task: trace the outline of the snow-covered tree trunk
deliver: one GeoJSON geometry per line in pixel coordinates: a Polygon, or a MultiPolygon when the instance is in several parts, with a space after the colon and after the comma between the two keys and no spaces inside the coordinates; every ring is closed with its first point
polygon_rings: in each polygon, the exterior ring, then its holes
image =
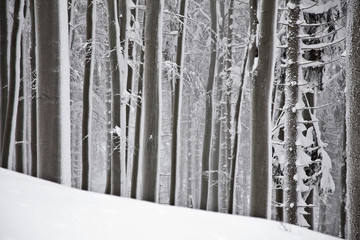
{"type": "Polygon", "coordinates": [[[123,84],[120,85],[121,99],[120,110],[121,114],[120,118],[121,134],[120,154],[121,158],[121,196],[128,196],[127,178],[128,158],[127,153],[127,149],[129,137],[129,124],[130,110],[128,90],[131,89],[131,83],[128,77],[128,36],[130,16],[129,7],[129,0],[117,0],[118,4],[118,8],[120,32],[120,40],[121,52],[123,56],[124,61],[121,68],[121,76],[123,84]]]}
{"type": "Polygon", "coordinates": [[[203,145],[202,156],[202,167],[201,186],[200,205],[200,209],[205,210],[207,209],[208,201],[208,197],[209,179],[210,175],[209,170],[210,154],[211,150],[213,119],[213,87],[216,73],[215,75],[217,52],[217,35],[218,31],[217,12],[217,5],[216,1],[210,1],[211,25],[211,51],[209,71],[208,81],[206,91],[206,99],[205,128],[204,141],[203,145]]]}
{"type": "Polygon", "coordinates": [[[296,163],[298,156],[296,142],[297,138],[298,116],[296,105],[299,99],[299,88],[298,84],[299,78],[299,56],[300,52],[299,31],[299,17],[300,11],[299,0],[291,0],[287,4],[289,13],[288,28],[287,67],[285,89],[285,104],[284,108],[285,114],[284,130],[285,140],[285,158],[286,160],[284,170],[284,221],[287,223],[296,224],[298,223],[297,216],[297,207],[298,195],[296,173],[297,175],[297,168],[296,163]]]}
{"type": "Polygon", "coordinates": [[[171,171],[170,192],[170,196],[169,205],[176,205],[176,186],[178,163],[178,150],[180,149],[181,137],[180,139],[181,127],[181,118],[182,100],[183,78],[183,66],[185,43],[186,24],[187,18],[186,14],[187,12],[187,0],[181,0],[180,4],[179,19],[179,23],[177,45],[176,62],[178,75],[176,76],[174,84],[174,96],[172,124],[172,134],[171,157],[171,171]]]}
{"type": "Polygon", "coordinates": [[[109,33],[110,60],[111,64],[112,80],[112,120],[111,118],[112,126],[112,135],[111,152],[112,156],[110,165],[111,171],[111,194],[120,196],[121,190],[121,168],[120,164],[121,158],[120,154],[121,136],[115,131],[115,128],[125,127],[120,125],[121,92],[120,59],[120,36],[116,0],[107,0],[108,13],[109,33]]]}
{"type": "Polygon", "coordinates": [[[2,149],[2,168],[9,168],[9,163],[13,158],[15,143],[15,132],[19,98],[20,80],[20,64],[21,50],[21,38],[22,26],[24,21],[23,16],[24,0],[16,0],[14,7],[14,18],[13,27],[11,35],[10,58],[10,70],[8,86],[8,95],[6,115],[2,149]]]}
{"type": "Polygon", "coordinates": [[[37,44],[37,69],[38,83],[37,87],[38,97],[38,171],[38,177],[67,185],[70,185],[71,178],[70,173],[71,164],[70,145],[70,75],[68,39],[67,6],[67,1],[62,1],[35,0],[36,46],[37,44]]]}
{"type": "Polygon", "coordinates": [[[271,96],[273,80],[275,59],[274,58],[275,36],[276,28],[275,30],[277,5],[276,1],[263,0],[260,5],[260,18],[257,38],[258,46],[258,59],[252,70],[251,103],[251,183],[250,206],[250,216],[266,218],[270,218],[271,188],[271,151],[270,132],[271,96]]]}
{"type": "Polygon", "coordinates": [[[148,201],[157,202],[158,198],[158,166],[161,136],[161,88],[162,56],[162,20],[164,0],[155,0],[153,1],[148,1],[146,5],[145,43],[144,81],[143,92],[142,114],[141,119],[140,148],[140,175],[139,198],[148,201]]]}
{"type": "Polygon", "coordinates": [[[95,43],[96,21],[96,0],[87,0],[86,21],[86,34],[85,67],[84,71],[83,94],[83,104],[82,127],[82,190],[90,190],[90,174],[91,154],[92,123],[92,119],[93,103],[92,104],[93,89],[92,91],[94,75],[95,55],[95,43]]]}
{"type": "MultiPolygon", "coordinates": [[[[9,65],[9,47],[8,40],[8,21],[9,1],[1,1],[0,4],[0,106],[1,110],[0,125],[0,156],[2,152],[3,138],[5,120],[7,103],[7,92],[9,65]]],[[[0,164],[2,161],[0,158],[0,164]]]]}
{"type": "Polygon", "coordinates": [[[346,110],[347,144],[347,235],[347,239],[351,240],[360,239],[360,206],[359,202],[360,196],[360,142],[359,138],[360,134],[360,97],[359,93],[360,85],[360,30],[359,26],[360,18],[360,2],[357,0],[349,0],[347,8],[348,12],[347,16],[348,18],[347,27],[348,31],[347,38],[347,45],[346,49],[347,55],[347,77],[346,110]]]}

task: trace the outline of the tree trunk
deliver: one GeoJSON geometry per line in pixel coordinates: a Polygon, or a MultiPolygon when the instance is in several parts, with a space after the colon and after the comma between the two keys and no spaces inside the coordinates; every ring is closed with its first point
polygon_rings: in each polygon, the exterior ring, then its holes
{"type": "MultiPolygon", "coordinates": [[[[3,136],[4,138],[5,122],[6,110],[8,97],[7,91],[9,67],[9,58],[8,35],[8,16],[9,6],[8,8],[9,1],[0,1],[0,102],[1,111],[0,124],[0,155],[2,154],[3,136]]],[[[0,159],[1,164],[2,160],[0,159]]]]}
{"type": "Polygon", "coordinates": [[[26,163],[25,140],[26,136],[25,125],[25,97],[25,83],[24,85],[25,62],[24,37],[22,33],[20,48],[21,48],[20,55],[21,55],[20,60],[20,82],[19,93],[18,112],[16,121],[15,144],[15,170],[20,173],[25,173],[26,163]]]}
{"type": "Polygon", "coordinates": [[[68,39],[67,16],[67,1],[59,1],[35,0],[36,46],[37,44],[37,65],[38,83],[37,87],[38,97],[38,156],[38,174],[40,178],[68,185],[71,183],[70,142],[70,76],[68,39]]]}
{"type": "MultiPolygon", "coordinates": [[[[140,61],[138,83],[138,92],[136,104],[136,114],[135,127],[134,146],[133,161],[131,181],[131,198],[136,198],[138,176],[139,162],[139,155],[140,139],[141,117],[142,104],[143,88],[144,63],[145,53],[143,49],[143,46],[140,46],[140,61]]],[[[145,44],[145,24],[146,16],[145,12],[143,17],[143,21],[142,42],[144,46],[145,44]]]]}
{"type": "Polygon", "coordinates": [[[95,44],[96,22],[96,1],[92,0],[88,0],[87,4],[86,21],[86,39],[85,66],[84,72],[83,103],[82,130],[82,190],[89,190],[90,186],[90,175],[91,153],[91,149],[92,126],[91,127],[92,119],[92,97],[93,93],[92,89],[93,83],[93,78],[95,59],[95,44]]]}
{"type": "Polygon", "coordinates": [[[2,157],[2,168],[9,168],[9,162],[13,159],[15,140],[15,132],[19,98],[20,80],[20,68],[21,46],[21,35],[23,20],[24,22],[23,16],[24,0],[16,0],[14,8],[14,19],[12,32],[11,37],[10,62],[10,73],[8,91],[8,98],[4,134],[3,138],[2,157]]]}
{"type": "Polygon", "coordinates": [[[233,153],[231,156],[230,176],[229,191],[228,204],[228,208],[227,212],[230,214],[234,214],[234,199],[236,176],[235,177],[237,159],[238,153],[238,147],[240,132],[239,126],[240,118],[240,111],[243,86],[245,75],[246,67],[248,60],[248,47],[245,52],[243,61],[242,72],[240,79],[240,83],[238,96],[235,108],[234,119],[234,123],[235,133],[233,145],[233,153]]]}
{"type": "Polygon", "coordinates": [[[359,139],[360,133],[360,113],[360,96],[358,91],[360,87],[360,29],[358,25],[360,21],[360,2],[356,0],[350,0],[347,7],[348,11],[347,18],[348,16],[347,29],[350,31],[347,35],[347,44],[346,48],[347,54],[347,73],[346,84],[347,88],[346,99],[346,113],[347,143],[347,218],[347,239],[351,240],[360,239],[360,206],[359,202],[360,196],[360,143],[359,139]]]}
{"type": "Polygon", "coordinates": [[[129,10],[129,0],[118,0],[118,8],[120,32],[120,44],[124,61],[123,65],[120,70],[123,83],[120,87],[121,99],[120,119],[121,133],[122,136],[120,146],[121,172],[120,170],[121,182],[121,196],[128,196],[127,181],[127,174],[128,162],[127,149],[129,133],[129,116],[130,113],[129,96],[126,94],[131,93],[127,90],[131,89],[131,81],[129,84],[128,73],[128,35],[130,15],[129,10]]]}
{"type": "Polygon", "coordinates": [[[178,162],[178,150],[180,149],[181,137],[180,139],[181,127],[181,116],[182,100],[183,78],[183,64],[185,44],[186,22],[187,4],[187,0],[181,0],[180,4],[179,19],[179,25],[177,42],[177,46],[176,61],[178,74],[175,79],[174,86],[174,96],[172,124],[172,129],[171,162],[171,170],[170,193],[170,200],[169,205],[176,205],[176,186],[178,162]]]}
{"type": "Polygon", "coordinates": [[[341,165],[341,192],[340,213],[340,233],[339,237],[345,239],[346,225],[346,217],[347,219],[346,212],[346,187],[347,189],[346,178],[347,173],[346,170],[347,166],[346,147],[347,143],[346,134],[346,116],[344,117],[343,138],[343,146],[342,161],[343,161],[341,165]]]}
{"type": "Polygon", "coordinates": [[[251,182],[250,205],[250,216],[265,218],[270,218],[271,190],[271,144],[270,135],[271,95],[273,82],[274,68],[274,45],[277,3],[274,1],[264,0],[261,4],[261,13],[258,36],[257,35],[258,45],[258,63],[252,73],[251,104],[251,182]]]}
{"type": "Polygon", "coordinates": [[[111,152],[112,156],[111,163],[111,194],[120,196],[121,190],[121,171],[120,162],[121,158],[119,149],[121,144],[121,140],[119,135],[114,131],[115,127],[123,127],[120,124],[121,92],[120,85],[121,80],[119,64],[120,64],[120,39],[119,24],[117,16],[118,16],[117,11],[116,0],[107,0],[108,12],[109,34],[110,60],[111,64],[112,80],[112,120],[111,118],[112,125],[111,127],[112,131],[112,135],[111,152]]]}
{"type": "Polygon", "coordinates": [[[162,19],[164,0],[158,0],[156,1],[148,1],[146,8],[145,41],[144,83],[141,126],[140,143],[140,155],[141,168],[140,172],[142,181],[140,187],[140,199],[148,201],[157,202],[158,184],[158,166],[160,146],[161,126],[161,98],[162,44],[162,19]]]}
{"type": "Polygon", "coordinates": [[[297,182],[295,178],[297,171],[296,160],[297,162],[297,149],[296,142],[297,138],[298,114],[296,107],[295,107],[298,101],[299,89],[298,85],[299,77],[299,52],[300,48],[299,35],[299,24],[298,24],[300,9],[299,4],[299,0],[290,0],[288,4],[289,9],[288,42],[287,56],[288,65],[286,74],[285,97],[285,121],[284,125],[285,153],[285,158],[287,161],[284,168],[284,218],[285,223],[297,224],[297,203],[298,199],[297,182]]]}
{"type": "Polygon", "coordinates": [[[30,48],[30,66],[31,74],[30,72],[31,88],[31,176],[37,177],[37,112],[36,108],[37,104],[37,96],[36,87],[37,83],[36,64],[36,42],[35,35],[36,37],[35,16],[35,9],[34,0],[30,0],[29,4],[30,12],[30,20],[31,28],[30,39],[31,43],[30,48]]]}
{"type": "Polygon", "coordinates": [[[209,176],[210,178],[209,168],[210,154],[211,150],[213,117],[213,87],[214,83],[215,75],[217,52],[217,35],[218,31],[217,14],[217,5],[216,1],[210,1],[211,23],[211,51],[209,71],[208,81],[206,90],[207,94],[206,100],[205,127],[204,141],[202,155],[202,167],[201,186],[200,205],[200,209],[207,210],[208,200],[209,176]]]}

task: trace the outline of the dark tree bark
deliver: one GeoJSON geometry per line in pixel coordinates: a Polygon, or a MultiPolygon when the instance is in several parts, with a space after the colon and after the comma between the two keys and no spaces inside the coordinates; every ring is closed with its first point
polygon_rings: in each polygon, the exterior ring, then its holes
{"type": "Polygon", "coordinates": [[[38,120],[38,174],[40,178],[68,185],[71,183],[70,129],[70,76],[68,38],[67,17],[67,1],[60,1],[35,0],[36,46],[37,44],[37,70],[38,82],[37,86],[38,98],[37,114],[38,120]]]}
{"type": "Polygon", "coordinates": [[[180,4],[179,19],[179,25],[177,43],[177,49],[176,58],[177,70],[178,74],[175,79],[174,86],[173,108],[172,127],[172,134],[171,157],[171,170],[170,193],[170,200],[169,205],[176,205],[176,184],[177,176],[178,154],[178,150],[180,149],[181,137],[180,139],[181,127],[181,118],[182,100],[183,78],[183,64],[185,44],[186,24],[187,0],[181,0],[180,4]]]}
{"type": "Polygon", "coordinates": [[[287,161],[284,168],[284,221],[287,223],[296,224],[298,223],[297,214],[297,203],[298,199],[297,182],[294,177],[297,173],[297,168],[296,164],[297,158],[297,149],[296,142],[297,138],[298,112],[295,107],[299,98],[299,88],[298,84],[299,78],[299,52],[300,48],[299,35],[299,24],[298,24],[300,9],[299,4],[299,0],[290,0],[288,5],[289,7],[288,43],[287,54],[288,65],[286,74],[285,97],[285,108],[284,106],[285,114],[284,132],[285,146],[285,158],[287,161]]]}
{"type": "Polygon", "coordinates": [[[261,2],[261,14],[257,38],[258,44],[258,63],[252,73],[251,102],[251,181],[250,204],[250,216],[265,218],[270,218],[271,188],[271,151],[270,128],[271,104],[271,98],[274,70],[274,42],[276,29],[275,28],[276,21],[277,1],[265,0],[261,2]]]}
{"type": "Polygon", "coordinates": [[[29,1],[31,27],[30,40],[30,68],[31,74],[30,72],[31,82],[31,175],[35,177],[37,176],[37,112],[36,108],[37,106],[37,96],[36,87],[37,83],[36,64],[36,39],[35,13],[35,9],[34,0],[29,1]]]}
{"type": "MultiPolygon", "coordinates": [[[[0,128],[0,156],[2,152],[3,139],[5,126],[5,121],[7,102],[8,97],[7,95],[7,91],[9,67],[9,55],[8,32],[8,12],[9,10],[8,5],[9,1],[0,1],[0,101],[1,101],[0,105],[1,109],[0,128]]],[[[2,161],[0,158],[0,164],[2,161]]]]}
{"type": "Polygon", "coordinates": [[[10,62],[10,72],[8,89],[8,98],[6,114],[4,134],[3,138],[2,157],[2,168],[9,168],[9,162],[13,159],[15,140],[15,132],[19,98],[20,80],[20,61],[21,53],[20,55],[21,47],[21,35],[23,20],[24,22],[23,16],[24,0],[16,0],[14,8],[14,18],[13,27],[11,35],[10,62]]]}
{"type": "MultiPolygon", "coordinates": [[[[112,77],[112,121],[111,119],[112,124],[111,128],[120,127],[121,90],[120,89],[120,71],[119,67],[120,59],[120,36],[116,0],[107,0],[108,13],[109,31],[109,37],[110,57],[112,77]]],[[[120,143],[121,145],[120,137],[113,131],[112,141],[111,146],[112,146],[111,151],[112,155],[111,164],[111,194],[120,196],[121,190],[121,174],[120,159],[121,159],[120,152],[120,143]]]]}
{"type": "Polygon", "coordinates": [[[23,33],[21,37],[20,66],[20,80],[19,95],[18,112],[16,121],[15,144],[15,170],[20,173],[25,173],[26,162],[25,141],[26,136],[25,125],[26,124],[25,117],[25,103],[26,99],[25,97],[26,93],[24,81],[25,65],[25,61],[24,38],[23,33]]]}
{"type": "Polygon", "coordinates": [[[360,133],[360,96],[359,92],[360,86],[360,30],[359,26],[360,18],[360,2],[356,0],[349,0],[347,8],[348,8],[347,19],[348,17],[347,28],[349,31],[347,35],[347,44],[346,48],[347,54],[347,73],[346,84],[347,88],[346,97],[346,113],[347,145],[347,216],[347,234],[346,238],[350,240],[360,239],[360,206],[359,202],[360,196],[360,143],[359,139],[360,133]]]}
{"type": "Polygon", "coordinates": [[[211,23],[211,53],[210,60],[209,73],[207,87],[206,107],[205,118],[205,128],[204,141],[202,155],[202,167],[201,186],[200,205],[200,209],[207,210],[208,204],[208,197],[209,179],[210,175],[209,170],[209,166],[211,146],[212,136],[213,114],[213,89],[215,77],[216,62],[217,54],[217,35],[218,31],[217,14],[217,5],[216,1],[210,1],[211,23]]]}
{"type": "Polygon", "coordinates": [[[84,77],[83,98],[83,105],[82,128],[82,190],[89,190],[90,186],[90,173],[91,155],[92,121],[92,98],[93,92],[92,90],[94,74],[95,54],[95,43],[96,21],[96,2],[93,0],[88,0],[87,4],[86,21],[87,25],[86,28],[86,38],[87,46],[86,44],[85,63],[84,77]]]}
{"type": "Polygon", "coordinates": [[[164,0],[157,0],[155,1],[148,1],[146,7],[145,41],[144,83],[143,92],[142,114],[141,125],[140,145],[141,177],[142,181],[140,187],[140,194],[139,198],[143,200],[155,202],[157,201],[158,186],[158,163],[160,146],[161,112],[161,78],[162,48],[161,41],[162,35],[162,19],[164,0]]]}

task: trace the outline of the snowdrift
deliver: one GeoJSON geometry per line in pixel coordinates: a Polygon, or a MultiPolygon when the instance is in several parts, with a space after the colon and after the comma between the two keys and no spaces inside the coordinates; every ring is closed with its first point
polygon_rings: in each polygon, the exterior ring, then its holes
{"type": "Polygon", "coordinates": [[[160,205],[147,202],[82,191],[28,176],[0,168],[0,240],[22,240],[77,239],[120,239],[124,240],[139,239],[152,239],[156,240],[169,239],[194,239],[198,240],[203,239],[209,240],[213,239],[260,240],[288,240],[292,239],[301,240],[331,240],[336,238],[298,227],[267,220],[209,212],[184,208],[160,205]]]}

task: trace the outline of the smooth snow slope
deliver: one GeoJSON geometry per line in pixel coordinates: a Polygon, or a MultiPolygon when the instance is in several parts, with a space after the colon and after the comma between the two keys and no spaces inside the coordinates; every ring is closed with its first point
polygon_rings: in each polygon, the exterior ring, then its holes
{"type": "Polygon", "coordinates": [[[256,240],[288,240],[292,239],[301,240],[330,240],[335,238],[298,227],[282,224],[277,222],[253,218],[222,214],[190,209],[160,205],[147,202],[82,191],[63,186],[0,168],[0,240],[27,240],[34,239],[38,240],[73,239],[79,240],[88,239],[119,239],[123,240],[134,239],[148,240],[175,239],[186,240],[190,239],[203,240],[219,239],[256,240]]]}

